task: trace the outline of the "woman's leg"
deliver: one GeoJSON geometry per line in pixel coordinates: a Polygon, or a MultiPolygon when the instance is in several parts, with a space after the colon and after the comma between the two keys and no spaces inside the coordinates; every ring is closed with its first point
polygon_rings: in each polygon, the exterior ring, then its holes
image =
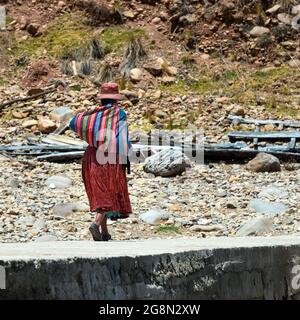
{"type": "Polygon", "coordinates": [[[104,211],[103,213],[102,211],[100,219],[100,223],[102,234],[108,234],[107,221],[106,215],[104,211]]]}
{"type": "Polygon", "coordinates": [[[107,219],[105,213],[106,212],[101,211],[97,211],[96,215],[95,216],[95,223],[99,226],[97,227],[101,227],[101,230],[102,234],[108,234],[107,223],[107,219]]]}
{"type": "Polygon", "coordinates": [[[101,224],[101,216],[102,218],[101,212],[99,212],[97,211],[95,215],[95,223],[96,223],[99,228],[101,224]]]}

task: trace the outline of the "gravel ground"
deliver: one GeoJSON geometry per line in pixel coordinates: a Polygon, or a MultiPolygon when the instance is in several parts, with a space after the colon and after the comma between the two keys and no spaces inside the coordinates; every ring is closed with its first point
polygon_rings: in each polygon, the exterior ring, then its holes
{"type": "MultiPolygon", "coordinates": [[[[288,171],[284,169],[280,172],[272,173],[254,173],[246,171],[245,165],[219,163],[202,166],[194,166],[182,175],[174,178],[166,178],[156,177],[143,171],[141,163],[133,165],[132,172],[128,177],[129,188],[133,210],[133,214],[127,219],[114,222],[109,221],[109,226],[113,239],[173,238],[184,236],[204,237],[213,236],[235,236],[240,227],[246,222],[262,215],[249,207],[250,200],[258,197],[259,193],[270,185],[280,189],[282,193],[268,200],[284,203],[288,209],[277,215],[268,216],[273,224],[272,232],[268,232],[263,235],[280,235],[300,232],[299,201],[300,189],[299,185],[300,171],[288,171]],[[150,225],[145,223],[139,218],[140,214],[155,208],[161,208],[169,213],[169,219],[163,221],[158,225],[150,225]]],[[[38,240],[87,240],[91,239],[87,228],[93,219],[93,214],[89,212],[87,198],[81,178],[81,163],[58,164],[54,163],[43,163],[32,161],[25,163],[13,161],[2,160],[0,183],[0,242],[22,242],[38,240]],[[72,181],[71,186],[64,189],[56,189],[46,184],[47,178],[56,175],[68,176],[72,181]],[[58,214],[52,210],[54,206],[60,203],[81,205],[76,211],[70,214],[58,214]]]]}

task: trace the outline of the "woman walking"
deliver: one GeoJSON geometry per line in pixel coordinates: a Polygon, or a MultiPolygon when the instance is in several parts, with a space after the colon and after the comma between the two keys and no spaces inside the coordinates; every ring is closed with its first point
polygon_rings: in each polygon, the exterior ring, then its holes
{"type": "Polygon", "coordinates": [[[125,111],[118,105],[118,101],[122,99],[122,95],[119,92],[118,85],[114,83],[106,83],[101,86],[101,92],[100,96],[101,104],[102,105],[93,110],[81,113],[72,118],[69,124],[70,128],[77,133],[79,137],[88,143],[82,162],[82,176],[90,206],[90,211],[95,213],[95,222],[92,223],[89,229],[95,241],[106,241],[111,240],[111,236],[108,231],[107,224],[107,218],[114,220],[123,218],[127,218],[132,211],[128,191],[126,175],[126,169],[130,172],[130,163],[128,157],[131,146],[128,136],[128,128],[125,111]]]}

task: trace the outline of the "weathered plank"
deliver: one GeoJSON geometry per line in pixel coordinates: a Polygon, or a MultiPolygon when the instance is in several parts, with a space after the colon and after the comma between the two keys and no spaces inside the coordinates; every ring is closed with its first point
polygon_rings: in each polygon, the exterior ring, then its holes
{"type": "Polygon", "coordinates": [[[41,139],[42,142],[51,144],[66,145],[72,145],[83,146],[87,146],[87,144],[86,142],[82,140],[76,139],[70,137],[57,135],[53,134],[50,134],[46,137],[41,139]]]}
{"type": "Polygon", "coordinates": [[[259,119],[252,119],[250,118],[246,119],[242,117],[233,115],[230,115],[226,118],[236,124],[242,123],[243,124],[265,125],[271,124],[281,126],[283,127],[300,128],[300,121],[286,120],[273,120],[269,119],[265,120],[259,119]]]}
{"type": "Polygon", "coordinates": [[[79,159],[83,157],[84,151],[76,151],[74,152],[56,153],[49,154],[36,157],[37,160],[40,161],[67,161],[75,159],[79,159]]]}
{"type": "Polygon", "coordinates": [[[249,141],[249,140],[253,141],[255,139],[262,141],[291,141],[292,138],[296,139],[296,141],[300,141],[300,131],[285,131],[267,132],[263,132],[243,131],[240,131],[236,132],[232,132],[228,134],[228,137],[230,142],[234,142],[240,140],[249,141]]]}
{"type": "Polygon", "coordinates": [[[87,148],[84,146],[80,146],[72,145],[74,146],[68,145],[55,145],[41,144],[39,145],[30,145],[14,146],[10,145],[6,146],[0,146],[0,151],[9,151],[28,150],[52,150],[65,151],[69,150],[70,151],[74,151],[79,150],[77,151],[84,150],[87,148]]]}

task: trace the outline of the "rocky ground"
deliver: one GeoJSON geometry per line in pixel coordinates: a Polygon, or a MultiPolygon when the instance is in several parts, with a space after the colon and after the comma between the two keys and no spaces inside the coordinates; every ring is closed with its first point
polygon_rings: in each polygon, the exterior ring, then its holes
{"type": "MultiPolygon", "coordinates": [[[[61,122],[52,115],[57,108],[67,106],[74,114],[94,107],[100,83],[111,80],[118,82],[125,97],[122,104],[127,113],[131,132],[138,129],[148,132],[153,129],[203,129],[208,143],[226,141],[228,131],[255,129],[251,126],[233,125],[226,119],[229,114],[262,119],[299,119],[299,70],[300,62],[298,17],[300,13],[299,1],[234,1],[152,0],[130,1],[70,1],[8,0],[3,2],[7,9],[7,29],[0,32],[0,103],[19,97],[26,97],[60,81],[57,91],[26,102],[19,102],[0,108],[0,145],[25,145],[28,137],[42,138],[57,128],[61,122]],[[93,39],[97,40],[101,53],[97,58],[88,49],[93,39]],[[132,61],[132,52],[139,58],[132,61]]],[[[123,221],[111,223],[110,228],[114,239],[193,236],[198,237],[226,235],[230,236],[255,234],[276,235],[300,232],[299,209],[298,164],[282,164],[279,172],[252,172],[245,164],[207,163],[203,166],[193,165],[191,169],[176,177],[163,178],[144,172],[142,164],[135,164],[128,178],[133,210],[131,217],[123,221]],[[149,217],[159,222],[155,225],[148,224],[149,217]]],[[[2,153],[0,169],[0,241],[6,242],[40,240],[66,240],[89,239],[88,227],[93,218],[88,209],[87,199],[81,179],[81,164],[76,161],[69,163],[41,163],[23,156],[8,158],[2,153]],[[56,187],[57,179],[64,187],[56,187]]],[[[279,129],[269,125],[260,129],[269,131],[279,129]]],[[[66,131],[66,136],[75,137],[71,131],[66,131]]]]}
{"type": "MultiPolygon", "coordinates": [[[[135,164],[131,173],[128,177],[133,213],[128,219],[111,223],[109,227],[114,239],[124,239],[174,237],[186,235],[198,237],[215,236],[236,236],[243,225],[247,224],[247,230],[242,231],[243,235],[251,234],[278,235],[296,233],[300,233],[299,202],[300,192],[298,183],[300,175],[297,167],[292,171],[284,169],[280,172],[268,173],[254,173],[246,170],[244,165],[229,165],[225,164],[195,165],[180,176],[171,178],[156,177],[143,171],[142,164],[135,164]],[[151,225],[141,220],[139,216],[150,209],[163,209],[166,215],[157,225],[151,225]],[[260,210],[262,204],[253,204],[253,198],[264,202],[264,214],[260,210]]],[[[1,164],[1,193],[0,204],[1,216],[0,239],[4,242],[39,240],[68,240],[91,239],[87,229],[94,216],[89,211],[87,199],[81,178],[81,167],[80,163],[61,164],[32,162],[25,164],[6,161],[1,164]],[[54,176],[68,177],[63,188],[55,187],[55,183],[46,180],[54,176]]]]}

